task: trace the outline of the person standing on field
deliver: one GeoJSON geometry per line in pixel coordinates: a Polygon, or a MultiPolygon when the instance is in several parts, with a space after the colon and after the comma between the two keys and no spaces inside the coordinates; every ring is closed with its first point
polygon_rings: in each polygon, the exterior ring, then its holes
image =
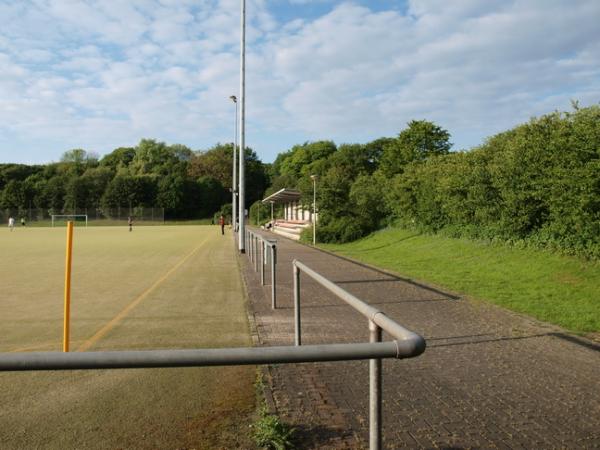
{"type": "Polygon", "coordinates": [[[129,232],[133,231],[132,230],[133,221],[131,216],[129,216],[128,219],[129,232]]]}
{"type": "Polygon", "coordinates": [[[11,232],[13,231],[15,222],[15,220],[11,215],[8,220],[8,226],[11,232]]]}
{"type": "Polygon", "coordinates": [[[224,235],[225,220],[223,215],[221,215],[219,221],[219,225],[220,223],[222,235],[224,235]]]}
{"type": "Polygon", "coordinates": [[[23,216],[21,219],[21,225],[24,226],[25,226],[26,222],[25,223],[25,219],[23,216]]]}

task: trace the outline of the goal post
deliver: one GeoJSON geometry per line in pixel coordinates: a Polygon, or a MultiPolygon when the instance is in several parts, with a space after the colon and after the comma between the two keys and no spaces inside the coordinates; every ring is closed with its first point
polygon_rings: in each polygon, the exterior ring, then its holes
{"type": "Polygon", "coordinates": [[[57,214],[52,214],[51,216],[52,224],[52,228],[58,223],[65,223],[65,226],[68,221],[79,222],[85,222],[85,226],[88,226],[88,214],[70,214],[72,215],[64,214],[59,215],[57,214]]]}

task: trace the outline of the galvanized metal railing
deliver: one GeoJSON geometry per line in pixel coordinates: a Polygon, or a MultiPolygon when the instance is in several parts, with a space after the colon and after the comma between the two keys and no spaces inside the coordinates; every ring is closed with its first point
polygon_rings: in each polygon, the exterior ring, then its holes
{"type": "MultiPolygon", "coordinates": [[[[397,358],[415,357],[423,353],[426,346],[425,340],[419,335],[403,327],[379,310],[362,301],[299,261],[293,260],[293,278],[295,333],[295,346],[301,346],[301,313],[300,290],[300,274],[304,273],[366,317],[369,321],[370,343],[382,343],[382,330],[387,332],[394,339],[391,343],[397,347],[397,358]]],[[[382,365],[381,358],[372,357],[369,365],[370,379],[370,393],[369,408],[370,424],[369,433],[370,449],[381,449],[382,411],[382,365]]]]}
{"type": "Polygon", "coordinates": [[[254,267],[255,271],[258,271],[260,265],[261,281],[261,285],[265,286],[265,266],[270,262],[271,274],[271,289],[272,309],[276,309],[277,305],[276,294],[276,276],[277,254],[277,240],[267,238],[246,228],[246,239],[248,250],[248,256],[254,267]]]}

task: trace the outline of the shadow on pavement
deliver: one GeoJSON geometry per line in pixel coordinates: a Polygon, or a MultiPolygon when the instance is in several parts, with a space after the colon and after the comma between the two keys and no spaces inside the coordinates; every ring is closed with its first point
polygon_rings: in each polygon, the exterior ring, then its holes
{"type": "Polygon", "coordinates": [[[577,345],[582,346],[586,348],[591,350],[600,352],[600,345],[579,337],[562,333],[549,333],[549,335],[561,339],[565,340],[577,345]]]}
{"type": "Polygon", "coordinates": [[[336,257],[354,264],[368,269],[389,277],[391,279],[385,280],[368,280],[371,281],[399,281],[404,282],[428,291],[433,292],[453,300],[460,300],[459,296],[445,292],[427,285],[420,283],[408,278],[401,277],[390,272],[379,268],[333,252],[317,247],[312,247],[316,250],[336,257]]]}
{"type": "Polygon", "coordinates": [[[536,334],[524,336],[500,337],[494,337],[487,339],[483,339],[483,337],[493,335],[484,334],[460,336],[442,337],[426,337],[427,341],[432,343],[427,345],[429,348],[467,345],[476,344],[482,344],[494,342],[520,340],[544,337],[553,337],[565,340],[576,345],[584,347],[590,350],[600,352],[600,345],[586,339],[564,333],[552,332],[550,333],[536,334]],[[460,342],[454,342],[436,343],[431,341],[453,340],[454,339],[466,339],[466,341],[460,342]],[[470,339],[472,338],[480,338],[478,339],[470,339]]]}
{"type": "Polygon", "coordinates": [[[329,446],[334,447],[334,443],[340,440],[340,436],[344,434],[344,431],[337,428],[332,428],[320,425],[311,426],[309,425],[298,425],[293,427],[296,429],[293,440],[296,447],[300,449],[307,448],[328,448],[329,446]]]}

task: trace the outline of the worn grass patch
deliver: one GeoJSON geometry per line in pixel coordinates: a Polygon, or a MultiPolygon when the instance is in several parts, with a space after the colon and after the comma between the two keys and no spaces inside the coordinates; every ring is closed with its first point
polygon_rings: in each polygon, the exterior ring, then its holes
{"type": "Polygon", "coordinates": [[[600,263],[592,261],[528,249],[519,249],[467,240],[420,234],[416,232],[402,229],[388,229],[373,234],[359,241],[342,245],[322,245],[325,249],[426,282],[432,283],[471,297],[486,300],[518,312],[530,315],[540,320],[556,324],[578,333],[592,333],[600,331],[600,263]]]}

